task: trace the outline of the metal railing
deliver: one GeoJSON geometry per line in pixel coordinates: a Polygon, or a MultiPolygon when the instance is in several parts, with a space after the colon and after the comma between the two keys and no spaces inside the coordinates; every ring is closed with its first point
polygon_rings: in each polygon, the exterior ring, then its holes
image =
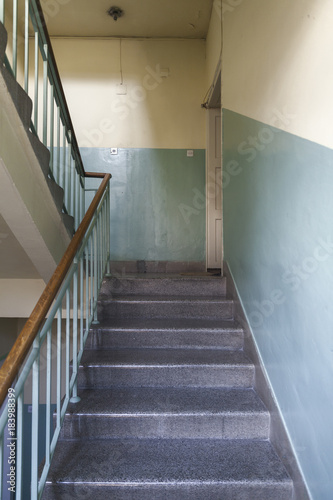
{"type": "MultiPolygon", "coordinates": [[[[0,404],[3,404],[0,420],[0,493],[15,491],[15,498],[19,500],[27,498],[34,500],[41,498],[54,452],[68,404],[79,400],[77,393],[77,379],[80,362],[91,323],[96,319],[97,298],[104,274],[108,271],[110,248],[110,201],[109,186],[110,174],[105,174],[102,182],[67,251],[45,289],[40,299],[0,370],[0,404]],[[24,426],[24,407],[31,404],[31,442],[30,449],[31,465],[23,462],[23,449],[25,445],[24,426]],[[28,486],[23,484],[23,467],[31,466],[28,486]],[[40,406],[43,401],[45,405],[45,420],[41,426],[40,406]],[[46,444],[42,454],[38,450],[41,441],[46,444]]],[[[95,173],[86,176],[96,177],[95,173]]]]}
{"type": "Polygon", "coordinates": [[[64,189],[64,196],[63,211],[74,217],[75,230],[82,219],[84,212],[84,181],[85,173],[77,141],[60,78],[41,6],[39,0],[0,0],[0,20],[4,25],[8,34],[8,40],[5,61],[7,67],[31,98],[33,103],[33,114],[30,128],[50,151],[50,170],[49,175],[64,189]]]}
{"type": "Polygon", "coordinates": [[[76,232],[66,252],[0,370],[0,500],[15,498],[19,500],[28,498],[34,500],[41,498],[68,404],[78,400],[77,383],[80,362],[91,323],[97,320],[97,298],[104,274],[109,271],[110,243],[110,195],[109,188],[110,174],[85,173],[73,127],[39,0],[0,0],[0,20],[7,30],[8,38],[5,60],[6,66],[32,99],[33,113],[30,128],[50,151],[50,175],[64,190],[64,202],[63,211],[74,217],[76,232]],[[86,177],[98,177],[103,179],[85,215],[85,181],[86,177]],[[26,408],[31,409],[31,418],[27,419],[26,408]],[[41,407],[45,410],[42,416],[41,407]]]}

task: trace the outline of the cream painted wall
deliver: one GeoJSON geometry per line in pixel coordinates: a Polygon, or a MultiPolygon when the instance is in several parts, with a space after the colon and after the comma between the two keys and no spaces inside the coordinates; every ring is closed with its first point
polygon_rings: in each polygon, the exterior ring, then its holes
{"type": "Polygon", "coordinates": [[[331,60],[331,54],[333,46],[333,4],[331,0],[265,0],[238,1],[238,5],[224,14],[224,44],[223,69],[224,107],[231,110],[266,123],[282,128],[291,133],[329,147],[333,147],[332,123],[333,119],[332,93],[333,83],[333,66],[331,60]]]}
{"type": "Polygon", "coordinates": [[[29,317],[45,287],[45,283],[42,279],[38,280],[22,279],[0,279],[0,318],[16,318],[20,317],[27,318],[29,317]]]}
{"type": "Polygon", "coordinates": [[[54,39],[52,42],[80,147],[156,148],[193,149],[205,148],[205,113],[200,106],[206,90],[205,75],[205,40],[134,40],[54,39]],[[120,59],[120,49],[122,54],[122,68],[123,82],[127,87],[127,95],[117,95],[117,85],[121,82],[120,59]]]}
{"type": "Polygon", "coordinates": [[[214,0],[212,12],[209,29],[206,41],[206,86],[208,90],[214,81],[216,75],[216,71],[221,61],[222,51],[222,24],[221,20],[222,12],[222,0],[214,0]]]}
{"type": "Polygon", "coordinates": [[[18,333],[18,318],[0,318],[0,365],[0,367],[3,361],[2,358],[9,352],[15,341],[18,333]]]}

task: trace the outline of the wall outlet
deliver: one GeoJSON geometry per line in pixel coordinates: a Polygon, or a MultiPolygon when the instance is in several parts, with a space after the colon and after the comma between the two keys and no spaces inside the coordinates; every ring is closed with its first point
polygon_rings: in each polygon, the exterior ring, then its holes
{"type": "Polygon", "coordinates": [[[194,155],[194,151],[192,150],[187,150],[187,157],[193,157],[194,155]]]}
{"type": "Polygon", "coordinates": [[[111,151],[111,155],[117,155],[118,153],[118,148],[111,148],[110,153],[111,151]]]}

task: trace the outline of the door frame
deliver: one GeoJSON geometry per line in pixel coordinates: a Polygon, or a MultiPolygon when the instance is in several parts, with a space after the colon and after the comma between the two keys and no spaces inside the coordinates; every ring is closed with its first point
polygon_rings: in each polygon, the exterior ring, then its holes
{"type": "MultiPolygon", "coordinates": [[[[212,155],[213,155],[212,148],[213,143],[212,139],[212,135],[215,131],[215,119],[213,123],[212,117],[216,115],[216,110],[219,110],[221,119],[221,177],[223,180],[222,171],[223,158],[222,151],[222,115],[221,96],[222,92],[221,83],[221,63],[219,63],[217,68],[212,86],[205,106],[207,110],[206,117],[206,269],[208,269],[208,254],[209,256],[208,247],[209,243],[208,234],[208,222],[209,218],[208,207],[208,200],[209,192],[208,194],[209,182],[209,173],[212,155]]],[[[222,202],[222,223],[221,260],[220,267],[222,272],[223,266],[223,189],[221,184],[222,194],[221,192],[222,202]]]]}

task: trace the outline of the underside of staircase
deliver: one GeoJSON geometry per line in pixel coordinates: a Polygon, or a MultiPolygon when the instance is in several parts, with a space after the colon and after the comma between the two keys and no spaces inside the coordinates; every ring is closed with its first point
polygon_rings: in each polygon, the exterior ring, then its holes
{"type": "Polygon", "coordinates": [[[226,279],[218,276],[142,275],[107,278],[103,285],[98,307],[99,322],[90,332],[78,376],[80,402],[69,406],[44,493],[43,500],[67,499],[164,500],[200,499],[221,500],[291,500],[293,496],[293,483],[269,440],[270,430],[270,414],[254,389],[254,365],[244,352],[244,331],[234,318],[234,302],[226,299],[226,279]]]}
{"type": "MultiPolygon", "coordinates": [[[[0,23],[0,219],[4,220],[8,229],[29,258],[41,277],[47,282],[51,276],[56,266],[69,244],[74,232],[74,218],[67,213],[64,207],[64,190],[56,183],[50,168],[50,151],[32,131],[32,118],[33,104],[31,99],[14,77],[6,62],[5,52],[7,44],[7,33],[2,23],[0,23]]],[[[16,263],[12,265],[16,276],[18,272],[15,267],[21,263],[18,258],[16,263]]]]}

